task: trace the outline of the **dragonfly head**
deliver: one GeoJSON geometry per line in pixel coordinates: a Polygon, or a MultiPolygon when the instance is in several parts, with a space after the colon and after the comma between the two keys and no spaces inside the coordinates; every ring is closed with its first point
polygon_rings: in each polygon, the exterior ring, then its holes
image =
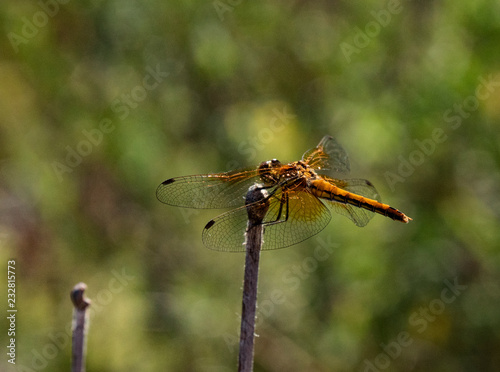
{"type": "Polygon", "coordinates": [[[271,160],[267,161],[261,163],[258,168],[258,173],[262,181],[267,185],[271,185],[275,184],[279,182],[279,170],[282,166],[281,162],[275,158],[271,160]]]}

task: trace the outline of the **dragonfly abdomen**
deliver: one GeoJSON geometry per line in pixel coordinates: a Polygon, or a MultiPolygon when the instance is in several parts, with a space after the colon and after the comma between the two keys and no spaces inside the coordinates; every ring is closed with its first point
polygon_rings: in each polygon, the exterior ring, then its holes
{"type": "Polygon", "coordinates": [[[309,185],[310,188],[317,197],[341,203],[348,204],[371,211],[401,222],[408,223],[411,219],[403,213],[396,209],[391,207],[388,205],[366,197],[344,190],[321,179],[311,181],[309,185]]]}

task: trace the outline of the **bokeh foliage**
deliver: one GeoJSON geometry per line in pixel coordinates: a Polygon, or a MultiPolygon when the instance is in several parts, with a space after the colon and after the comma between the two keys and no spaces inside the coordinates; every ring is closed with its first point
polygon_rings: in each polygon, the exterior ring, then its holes
{"type": "MultiPolygon", "coordinates": [[[[408,371],[495,371],[500,361],[500,235],[498,231],[500,203],[500,69],[497,49],[500,44],[500,6],[498,1],[322,1],[191,1],[177,2],[101,1],[7,1],[0,2],[1,45],[0,70],[0,254],[2,265],[12,258],[17,260],[17,371],[69,371],[70,349],[66,331],[71,319],[70,288],[84,280],[94,304],[88,343],[88,371],[235,371],[244,255],[211,252],[201,245],[201,229],[221,211],[190,211],[162,205],[155,198],[156,185],[169,177],[233,169],[271,159],[296,160],[326,134],[334,135],[350,154],[352,177],[371,179],[386,202],[414,218],[408,226],[377,216],[361,230],[339,215],[317,237],[291,248],[262,254],[255,364],[255,371],[408,371]]],[[[2,345],[8,345],[6,332],[1,332],[2,345]]],[[[1,330],[7,329],[6,319],[0,320],[1,330]]]]}

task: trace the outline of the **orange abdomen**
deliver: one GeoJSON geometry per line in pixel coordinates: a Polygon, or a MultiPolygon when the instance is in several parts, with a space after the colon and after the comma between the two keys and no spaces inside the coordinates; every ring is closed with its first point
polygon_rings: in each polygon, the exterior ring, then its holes
{"type": "Polygon", "coordinates": [[[403,213],[398,210],[380,202],[342,189],[322,179],[315,179],[308,185],[313,194],[319,198],[321,198],[340,203],[348,204],[371,211],[401,222],[408,223],[411,219],[403,213]]]}

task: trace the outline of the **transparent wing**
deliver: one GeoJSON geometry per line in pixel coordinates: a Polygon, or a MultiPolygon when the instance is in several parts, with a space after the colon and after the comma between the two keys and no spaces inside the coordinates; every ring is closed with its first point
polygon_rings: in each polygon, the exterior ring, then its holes
{"type": "Polygon", "coordinates": [[[156,193],[158,200],[166,204],[182,207],[197,208],[221,208],[241,206],[244,205],[244,197],[250,185],[256,181],[258,176],[257,171],[257,167],[253,168],[221,173],[178,177],[167,180],[158,186],[156,193]]]}
{"type": "MultiPolygon", "coordinates": [[[[264,220],[264,233],[262,250],[269,250],[287,247],[298,243],[309,238],[318,233],[327,225],[331,218],[331,214],[322,202],[306,190],[283,192],[278,188],[269,198],[269,208],[264,220]],[[288,210],[286,200],[288,198],[288,210]]],[[[246,207],[242,207],[218,216],[207,224],[202,234],[203,242],[208,248],[219,251],[240,252],[245,252],[245,234],[248,220],[246,207]]]]}
{"type": "MultiPolygon", "coordinates": [[[[381,202],[380,196],[371,182],[363,179],[358,179],[338,180],[320,174],[320,177],[340,188],[363,197],[381,202]]],[[[351,205],[328,200],[324,200],[328,206],[332,208],[333,211],[346,217],[353,221],[357,226],[362,227],[368,223],[375,214],[374,212],[351,205]]]]}
{"type": "Polygon", "coordinates": [[[355,223],[358,227],[364,227],[370,221],[374,214],[373,212],[352,206],[353,205],[339,203],[331,201],[327,201],[327,203],[331,208],[335,212],[341,215],[345,216],[355,223]]]}
{"type": "Polygon", "coordinates": [[[302,158],[302,160],[311,166],[314,170],[322,170],[326,174],[330,175],[341,174],[347,175],[350,170],[350,164],[348,156],[346,152],[338,142],[332,137],[327,135],[323,137],[318,146],[305,152],[302,158]]]}
{"type": "MultiPolygon", "coordinates": [[[[265,227],[263,250],[276,249],[291,246],[309,238],[317,234],[326,227],[331,218],[331,214],[322,202],[315,196],[310,193],[306,190],[294,192],[287,192],[288,198],[288,221],[274,224],[270,224],[265,227]]],[[[277,220],[279,213],[280,205],[283,198],[281,192],[274,198],[275,202],[271,204],[265,218],[264,223],[271,223],[277,220]]],[[[281,215],[281,221],[286,217],[285,205],[283,205],[281,215]]]]}

